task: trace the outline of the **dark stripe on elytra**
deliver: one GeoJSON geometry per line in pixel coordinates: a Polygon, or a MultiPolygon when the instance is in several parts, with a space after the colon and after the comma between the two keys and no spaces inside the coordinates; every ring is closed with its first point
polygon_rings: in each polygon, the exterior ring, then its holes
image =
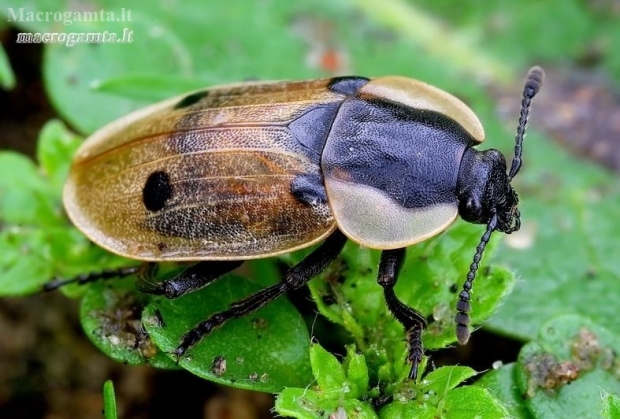
{"type": "Polygon", "coordinates": [[[332,78],[328,84],[327,88],[334,92],[341,93],[347,95],[353,95],[359,91],[363,86],[367,84],[370,80],[369,78],[354,76],[345,76],[343,77],[336,77],[332,78]]]}
{"type": "Polygon", "coordinates": [[[195,104],[201,100],[209,95],[209,90],[204,90],[187,95],[174,105],[173,109],[177,110],[185,108],[195,104]]]}

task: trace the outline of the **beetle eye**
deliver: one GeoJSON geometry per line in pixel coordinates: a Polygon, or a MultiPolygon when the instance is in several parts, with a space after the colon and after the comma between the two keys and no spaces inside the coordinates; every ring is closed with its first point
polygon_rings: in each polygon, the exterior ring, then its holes
{"type": "Polygon", "coordinates": [[[482,205],[480,201],[477,197],[470,197],[467,201],[466,208],[467,206],[467,211],[474,217],[477,219],[481,216],[482,212],[482,205]]]}
{"type": "Polygon", "coordinates": [[[463,204],[459,207],[459,212],[462,218],[466,221],[470,222],[477,223],[481,222],[483,210],[483,206],[479,197],[475,195],[468,197],[463,204]]]}

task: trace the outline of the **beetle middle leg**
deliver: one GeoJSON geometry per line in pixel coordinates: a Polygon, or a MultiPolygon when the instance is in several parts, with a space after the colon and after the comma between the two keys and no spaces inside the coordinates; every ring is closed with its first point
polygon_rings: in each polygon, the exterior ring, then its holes
{"type": "Polygon", "coordinates": [[[255,293],[246,298],[231,305],[229,309],[215,314],[192,329],[183,336],[181,344],[172,352],[178,357],[182,356],[190,347],[194,345],[205,336],[209,334],[216,328],[222,325],[228,320],[245,316],[258,310],[276,299],[288,291],[300,288],[323,271],[341,252],[347,239],[340,231],[336,230],[317,248],[299,263],[288,270],[282,281],[255,293]]]}
{"type": "Polygon", "coordinates": [[[395,285],[406,254],[406,248],[387,250],[382,252],[379,268],[377,281],[384,289],[384,294],[387,306],[390,311],[394,316],[404,327],[407,335],[408,351],[407,359],[412,365],[409,375],[409,379],[416,380],[418,369],[423,357],[423,349],[421,337],[422,330],[426,327],[426,320],[423,315],[416,310],[406,305],[397,298],[393,289],[395,285]]]}

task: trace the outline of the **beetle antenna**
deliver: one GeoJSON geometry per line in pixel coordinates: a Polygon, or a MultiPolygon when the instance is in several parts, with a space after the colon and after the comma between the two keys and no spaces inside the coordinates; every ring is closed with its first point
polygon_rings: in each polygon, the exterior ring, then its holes
{"type": "Polygon", "coordinates": [[[471,311],[471,303],[470,305],[471,294],[470,294],[479,265],[480,260],[493,232],[497,225],[497,216],[495,213],[489,222],[477,248],[463,287],[463,289],[459,295],[459,300],[457,304],[457,313],[455,317],[456,327],[456,334],[459,344],[463,345],[467,343],[470,335],[469,328],[470,318],[468,313],[471,311]]]}
{"type": "Polygon", "coordinates": [[[511,164],[511,167],[508,178],[510,182],[519,171],[521,166],[522,146],[523,140],[527,125],[531,103],[532,100],[539,91],[544,78],[544,71],[541,67],[535,66],[530,69],[527,75],[523,91],[523,95],[517,132],[515,139],[514,157],[511,164]]]}

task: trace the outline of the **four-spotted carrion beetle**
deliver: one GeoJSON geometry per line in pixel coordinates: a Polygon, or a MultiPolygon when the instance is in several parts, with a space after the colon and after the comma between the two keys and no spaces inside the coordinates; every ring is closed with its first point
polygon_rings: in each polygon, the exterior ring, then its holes
{"type": "MultiPolygon", "coordinates": [[[[383,250],[378,275],[389,310],[405,328],[412,367],[409,377],[415,379],[423,354],[421,334],[427,322],[420,313],[400,301],[393,291],[405,254],[405,248],[441,233],[460,215],[465,221],[487,225],[458,301],[456,320],[458,342],[465,343],[469,336],[470,291],[483,252],[493,230],[510,233],[519,229],[518,198],[510,182],[520,169],[522,143],[531,102],[541,86],[543,70],[534,66],[527,76],[516,138],[515,155],[508,173],[504,156],[496,150],[477,151],[474,147],[484,140],[484,129],[475,114],[457,98],[439,89],[416,80],[400,77],[345,77],[295,82],[244,83],[207,89],[157,104],[113,122],[87,139],[76,154],[64,191],[64,203],[71,221],[95,243],[119,255],[142,261],[199,261],[183,273],[158,285],[154,292],[173,298],[202,288],[249,259],[270,257],[323,242],[297,265],[290,268],[281,282],[258,292],[197,325],[185,335],[175,352],[179,357],[211,331],[228,320],[256,311],[286,292],[304,285],[338,256],[348,238],[368,248],[383,250]]],[[[76,282],[88,282],[97,276],[85,276],[76,282]]],[[[61,281],[48,285],[50,289],[65,282],[61,281]]],[[[118,274],[131,274],[136,269],[129,269],[118,274]]]]}

